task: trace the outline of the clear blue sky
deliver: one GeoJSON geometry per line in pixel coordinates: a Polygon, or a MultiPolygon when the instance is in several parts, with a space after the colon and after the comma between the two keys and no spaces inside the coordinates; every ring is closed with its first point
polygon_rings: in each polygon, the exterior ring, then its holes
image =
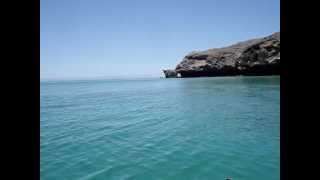
{"type": "Polygon", "coordinates": [[[205,50],[210,48],[226,46],[239,41],[265,36],[280,30],[280,0],[41,0],[41,35],[41,47],[40,51],[41,79],[60,78],[80,78],[106,76],[134,76],[145,75],[162,76],[161,70],[167,68],[174,68],[188,52],[195,50],[205,50]]]}

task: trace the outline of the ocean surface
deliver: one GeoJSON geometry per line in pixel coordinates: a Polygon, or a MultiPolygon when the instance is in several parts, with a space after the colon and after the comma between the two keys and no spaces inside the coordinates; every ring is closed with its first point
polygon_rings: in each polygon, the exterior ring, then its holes
{"type": "Polygon", "coordinates": [[[125,180],[225,180],[228,176],[234,180],[280,180],[280,76],[250,77],[236,76],[236,77],[184,78],[172,79],[156,78],[136,79],[45,81],[40,81],[40,122],[41,137],[40,142],[40,174],[42,180],[125,180]]]}

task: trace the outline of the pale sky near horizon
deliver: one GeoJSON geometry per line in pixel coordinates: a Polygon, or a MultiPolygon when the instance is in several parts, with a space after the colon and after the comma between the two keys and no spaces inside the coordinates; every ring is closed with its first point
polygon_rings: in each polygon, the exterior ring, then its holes
{"type": "Polygon", "coordinates": [[[105,77],[146,76],[162,76],[162,69],[173,68],[178,64],[187,53],[196,50],[203,50],[230,45],[239,41],[266,36],[280,30],[280,4],[279,0],[168,0],[41,0],[40,21],[40,75],[41,79],[51,79],[105,77]]]}

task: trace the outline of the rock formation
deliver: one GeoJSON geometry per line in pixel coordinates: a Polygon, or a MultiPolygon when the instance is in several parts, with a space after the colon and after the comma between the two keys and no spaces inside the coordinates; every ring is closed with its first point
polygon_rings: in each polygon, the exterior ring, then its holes
{"type": "Polygon", "coordinates": [[[182,61],[176,66],[175,70],[164,70],[166,77],[177,77],[177,73],[184,77],[216,76],[245,75],[274,75],[280,74],[280,31],[267,37],[240,42],[236,44],[227,47],[210,49],[205,51],[193,52],[186,55],[182,61]]]}
{"type": "Polygon", "coordinates": [[[164,73],[166,78],[173,78],[177,77],[177,72],[174,70],[163,70],[164,73]]]}

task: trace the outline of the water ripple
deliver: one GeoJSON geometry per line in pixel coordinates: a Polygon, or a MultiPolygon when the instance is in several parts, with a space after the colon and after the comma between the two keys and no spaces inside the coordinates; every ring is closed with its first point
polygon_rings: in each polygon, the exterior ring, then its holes
{"type": "Polygon", "coordinates": [[[279,77],[221,77],[217,78],[135,80],[110,80],[88,81],[58,82],[41,84],[41,107],[40,118],[41,134],[40,139],[41,179],[47,180],[64,179],[70,180],[77,179],[85,180],[90,179],[102,180],[106,179],[147,180],[161,179],[171,180],[182,179],[186,180],[203,179],[224,179],[229,176],[236,180],[247,179],[255,179],[264,180],[279,179],[280,136],[279,117],[280,110],[279,77]]]}

